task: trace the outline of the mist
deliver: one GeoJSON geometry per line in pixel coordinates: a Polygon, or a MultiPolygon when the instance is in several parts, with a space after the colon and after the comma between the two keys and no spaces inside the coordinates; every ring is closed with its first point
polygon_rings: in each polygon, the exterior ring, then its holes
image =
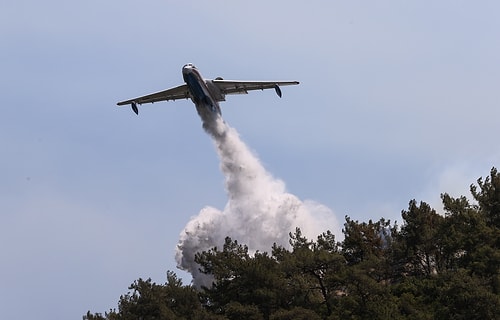
{"type": "Polygon", "coordinates": [[[177,246],[176,259],[178,268],[189,272],[193,278],[193,285],[198,288],[211,285],[212,278],[200,272],[194,258],[196,253],[209,250],[215,246],[221,248],[226,236],[248,246],[251,255],[257,251],[269,251],[274,243],[289,248],[289,233],[299,227],[307,238],[314,239],[321,233],[330,230],[339,238],[339,225],[333,211],[324,205],[310,200],[302,201],[296,196],[287,192],[283,181],[272,176],[263,166],[257,158],[240,138],[236,130],[229,125],[218,115],[210,121],[204,121],[203,127],[213,140],[220,160],[220,168],[225,178],[225,185],[228,201],[223,210],[207,206],[189,221],[182,232],[177,246]]]}

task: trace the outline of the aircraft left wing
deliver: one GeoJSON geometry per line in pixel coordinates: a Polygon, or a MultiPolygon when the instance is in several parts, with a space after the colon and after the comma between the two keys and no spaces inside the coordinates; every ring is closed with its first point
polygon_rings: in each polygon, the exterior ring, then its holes
{"type": "Polygon", "coordinates": [[[137,104],[152,103],[162,101],[176,100],[181,99],[185,99],[189,98],[189,91],[187,86],[188,85],[185,84],[175,87],[162,91],[139,97],[123,101],[117,103],[118,106],[131,105],[133,110],[136,114],[138,113],[137,108],[137,104]]]}
{"type": "Polygon", "coordinates": [[[275,89],[277,94],[281,97],[281,91],[279,87],[289,85],[296,85],[300,83],[297,81],[239,81],[231,80],[215,79],[211,81],[220,89],[221,93],[226,94],[245,94],[249,91],[254,90],[275,89]]]}

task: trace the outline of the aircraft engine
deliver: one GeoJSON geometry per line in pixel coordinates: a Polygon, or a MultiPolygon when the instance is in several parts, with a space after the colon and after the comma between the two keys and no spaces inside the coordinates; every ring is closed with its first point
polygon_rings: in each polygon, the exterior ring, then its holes
{"type": "Polygon", "coordinates": [[[274,87],[277,94],[280,98],[282,97],[282,93],[280,88],[276,83],[274,87]]]}
{"type": "Polygon", "coordinates": [[[136,102],[132,102],[131,105],[131,107],[133,111],[137,116],[138,114],[138,109],[137,104],[136,102]]]}

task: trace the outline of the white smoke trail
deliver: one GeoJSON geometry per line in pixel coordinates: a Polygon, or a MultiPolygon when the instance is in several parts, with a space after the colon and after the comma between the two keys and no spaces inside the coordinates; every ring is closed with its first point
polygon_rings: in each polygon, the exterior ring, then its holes
{"type": "Polygon", "coordinates": [[[339,226],[332,211],[324,205],[311,201],[302,202],[295,196],[286,192],[284,183],[267,172],[258,160],[241,140],[236,130],[228,126],[220,117],[202,126],[213,137],[221,163],[221,169],[225,177],[225,185],[228,196],[228,202],[223,211],[210,207],[203,208],[198,215],[189,222],[181,233],[176,255],[178,267],[191,273],[194,287],[210,286],[212,279],[199,272],[199,267],[194,261],[194,257],[197,252],[205,251],[215,246],[221,247],[226,236],[248,246],[250,252],[261,251],[269,251],[274,243],[288,247],[289,232],[294,231],[296,227],[300,227],[304,235],[311,239],[327,230],[338,232],[339,226]]]}

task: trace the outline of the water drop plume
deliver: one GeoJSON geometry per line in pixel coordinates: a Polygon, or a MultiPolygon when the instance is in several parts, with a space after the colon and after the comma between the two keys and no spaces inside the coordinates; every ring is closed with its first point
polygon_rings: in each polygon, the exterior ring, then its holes
{"type": "Polygon", "coordinates": [[[284,182],[274,177],[263,167],[258,158],[254,155],[240,138],[236,130],[232,128],[220,117],[216,117],[214,120],[203,124],[204,129],[213,139],[220,161],[220,167],[225,178],[225,186],[228,198],[225,208],[221,210],[208,206],[202,209],[199,214],[191,219],[181,233],[177,248],[176,257],[178,267],[189,272],[193,278],[194,287],[210,286],[212,279],[199,271],[199,267],[194,261],[194,257],[197,252],[205,251],[216,246],[220,249],[226,236],[248,246],[250,252],[261,251],[269,251],[274,243],[288,247],[289,233],[299,227],[308,238],[313,239],[322,232],[329,230],[337,234],[339,226],[333,212],[325,206],[313,201],[302,201],[292,194],[287,193],[284,182]]]}

